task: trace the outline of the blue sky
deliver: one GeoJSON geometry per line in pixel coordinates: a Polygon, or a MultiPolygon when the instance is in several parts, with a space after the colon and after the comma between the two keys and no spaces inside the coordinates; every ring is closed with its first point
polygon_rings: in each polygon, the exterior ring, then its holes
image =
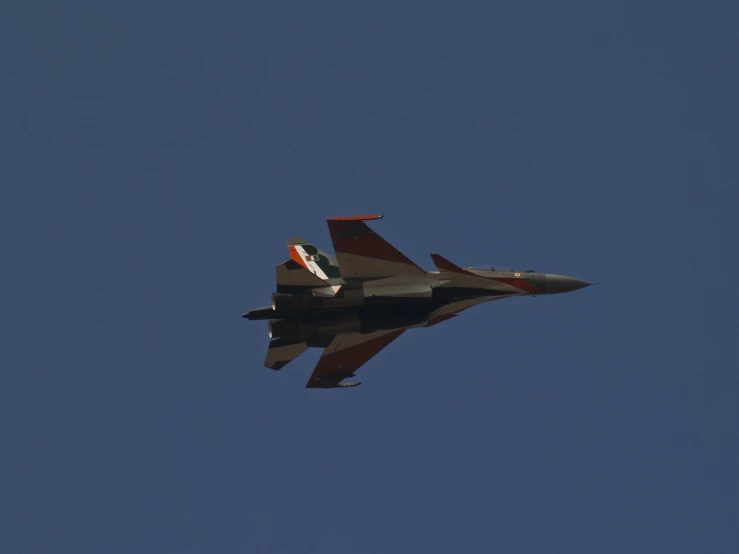
{"type": "Polygon", "coordinates": [[[7,6],[0,24],[0,220],[4,268],[0,398],[0,553],[215,552],[503,552],[510,553],[739,552],[739,468],[737,240],[738,9],[733,2],[685,2],[377,3],[44,3],[7,6]],[[298,235],[330,250],[326,217],[384,213],[372,227],[420,265],[431,269],[431,251],[462,265],[499,264],[573,276],[602,284],[567,295],[506,300],[473,309],[444,325],[408,332],[361,369],[362,388],[322,391],[303,388],[320,351],[312,350],[278,373],[261,367],[268,341],[266,325],[241,319],[243,311],[270,303],[275,266],[287,258],[285,239],[298,235]]]}

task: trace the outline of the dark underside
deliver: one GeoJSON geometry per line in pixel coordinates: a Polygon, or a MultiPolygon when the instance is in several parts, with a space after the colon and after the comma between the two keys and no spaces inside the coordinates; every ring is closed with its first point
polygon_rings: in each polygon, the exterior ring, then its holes
{"type": "Polygon", "coordinates": [[[356,314],[360,319],[368,321],[379,320],[413,321],[422,319],[435,310],[449,303],[475,298],[490,298],[511,295],[507,292],[484,289],[460,288],[438,288],[433,290],[433,297],[429,299],[421,299],[370,297],[365,299],[366,305],[332,309],[326,309],[306,311],[277,311],[269,307],[253,310],[244,316],[251,320],[284,319],[306,321],[315,321],[330,317],[336,317],[342,314],[356,314]]]}

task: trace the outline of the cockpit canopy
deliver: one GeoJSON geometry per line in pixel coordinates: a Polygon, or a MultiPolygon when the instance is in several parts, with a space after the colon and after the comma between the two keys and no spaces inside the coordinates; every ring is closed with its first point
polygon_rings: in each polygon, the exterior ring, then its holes
{"type": "Polygon", "coordinates": [[[515,271],[511,268],[508,268],[503,266],[482,265],[478,266],[472,266],[464,269],[476,270],[487,271],[510,272],[515,271]]]}

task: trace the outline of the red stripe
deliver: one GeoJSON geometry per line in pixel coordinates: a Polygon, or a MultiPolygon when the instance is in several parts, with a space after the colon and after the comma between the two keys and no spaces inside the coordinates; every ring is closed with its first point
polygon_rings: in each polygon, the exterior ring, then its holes
{"type": "Polygon", "coordinates": [[[394,331],[344,349],[322,356],[316,366],[307,386],[310,387],[317,383],[334,379],[337,383],[344,377],[353,373],[389,344],[403,333],[405,329],[394,331]]]}
{"type": "Polygon", "coordinates": [[[420,269],[417,265],[377,234],[364,223],[360,221],[344,221],[328,220],[329,229],[336,253],[360,256],[409,265],[420,269]]]}
{"type": "Polygon", "coordinates": [[[452,314],[447,314],[439,316],[436,317],[432,319],[427,323],[426,327],[429,327],[437,324],[457,316],[457,314],[451,313],[452,314]]]}
{"type": "Polygon", "coordinates": [[[540,289],[529,282],[523,279],[517,278],[493,278],[491,277],[486,279],[488,279],[512,286],[519,289],[532,293],[539,293],[543,292],[540,289]]]}
{"type": "Polygon", "coordinates": [[[470,274],[469,272],[457,266],[448,260],[437,254],[431,254],[432,259],[434,263],[439,270],[464,274],[470,274]]]}
{"type": "Polygon", "coordinates": [[[515,287],[521,290],[535,294],[543,291],[528,281],[520,278],[490,277],[475,274],[461,268],[437,254],[431,254],[432,259],[439,270],[464,274],[491,280],[515,287]]]}

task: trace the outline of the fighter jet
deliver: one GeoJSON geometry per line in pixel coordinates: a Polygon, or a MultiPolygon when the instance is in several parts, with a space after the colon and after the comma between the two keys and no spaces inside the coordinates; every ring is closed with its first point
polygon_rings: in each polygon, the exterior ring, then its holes
{"type": "Polygon", "coordinates": [[[311,347],[325,348],[306,386],[310,388],[331,388],[357,386],[359,382],[345,382],[363,365],[408,329],[432,326],[455,317],[463,311],[479,304],[511,297],[570,292],[589,286],[587,282],[566,276],[540,273],[529,270],[522,272],[488,266],[461,268],[438,254],[430,254],[437,271],[425,271],[377,234],[364,221],[381,219],[381,215],[329,218],[328,225],[336,258],[300,238],[288,239],[289,260],[276,267],[277,284],[271,305],[249,311],[243,317],[252,320],[268,320],[269,346],[264,365],[274,370],[280,369],[311,347]]]}

